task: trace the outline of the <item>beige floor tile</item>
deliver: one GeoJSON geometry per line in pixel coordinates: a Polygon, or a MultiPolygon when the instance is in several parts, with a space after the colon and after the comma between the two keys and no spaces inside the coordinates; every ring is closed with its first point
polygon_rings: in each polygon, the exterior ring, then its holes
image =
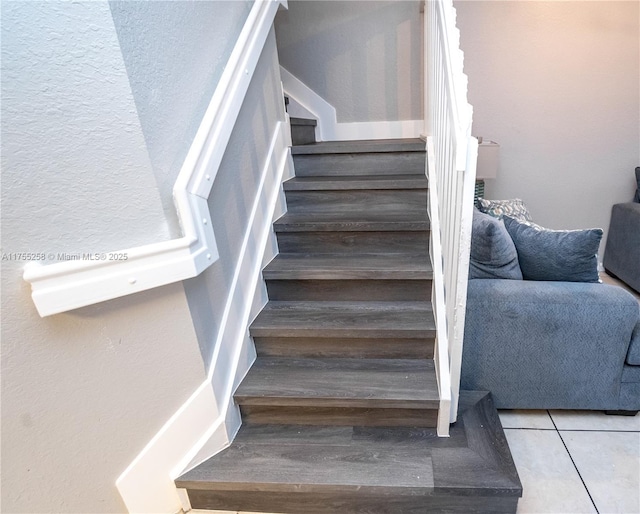
{"type": "Polygon", "coordinates": [[[608,415],[601,411],[555,411],[550,411],[551,417],[559,430],[585,430],[604,431],[608,430],[619,431],[640,432],[640,413],[633,416],[626,416],[608,415]]]}
{"type": "Polygon", "coordinates": [[[561,435],[598,509],[601,514],[640,514],[640,433],[618,432],[584,432],[562,431],[561,435]]]}
{"type": "Polygon", "coordinates": [[[555,430],[553,423],[547,411],[545,410],[500,410],[499,415],[503,428],[517,428],[540,429],[546,429],[555,430]]]}
{"type": "Polygon", "coordinates": [[[596,512],[585,488],[557,432],[548,430],[534,430],[506,429],[505,433],[523,486],[523,496],[518,503],[518,514],[566,514],[570,513],[589,514],[596,512]]]}

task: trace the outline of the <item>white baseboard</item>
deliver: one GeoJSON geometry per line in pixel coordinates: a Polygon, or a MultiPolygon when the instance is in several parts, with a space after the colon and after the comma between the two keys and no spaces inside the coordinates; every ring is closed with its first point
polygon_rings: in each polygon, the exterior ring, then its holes
{"type": "Polygon", "coordinates": [[[161,429],[117,480],[116,485],[130,513],[160,513],[173,514],[183,507],[174,479],[185,471],[228,446],[241,425],[240,413],[232,398],[235,387],[248,370],[255,358],[255,352],[247,330],[251,317],[261,306],[250,301],[255,295],[260,283],[264,255],[272,229],[272,221],[282,187],[282,178],[291,174],[288,129],[287,122],[277,122],[268,153],[264,163],[260,182],[249,218],[241,251],[215,344],[215,350],[207,379],[161,429]]]}
{"type": "Polygon", "coordinates": [[[227,436],[220,422],[221,416],[216,406],[214,394],[210,382],[206,380],[160,430],[116,481],[116,485],[130,513],[162,513],[173,514],[183,507],[173,480],[172,471],[184,458],[186,454],[202,440],[205,434],[218,440],[221,445],[226,444],[227,436]]]}
{"type": "Polygon", "coordinates": [[[280,67],[283,85],[286,94],[305,110],[317,119],[316,136],[319,141],[334,141],[374,139],[418,138],[424,131],[424,120],[410,120],[340,123],[337,120],[336,109],[328,102],[303,82],[281,66],[280,67]]]}
{"type": "Polygon", "coordinates": [[[419,138],[424,129],[424,120],[401,120],[399,121],[363,122],[343,123],[338,123],[335,128],[334,136],[336,141],[353,140],[387,139],[410,138],[419,138]]]}

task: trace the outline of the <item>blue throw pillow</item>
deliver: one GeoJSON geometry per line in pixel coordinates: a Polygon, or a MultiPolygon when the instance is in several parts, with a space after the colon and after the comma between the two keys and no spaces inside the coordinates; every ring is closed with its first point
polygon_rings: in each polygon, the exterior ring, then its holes
{"type": "Polygon", "coordinates": [[[508,216],[525,221],[531,221],[532,219],[530,214],[522,199],[517,198],[505,200],[489,200],[479,197],[476,201],[476,207],[482,212],[500,219],[504,216],[508,216]]]}
{"type": "Polygon", "coordinates": [[[474,208],[471,243],[471,248],[469,274],[470,279],[478,278],[489,279],[493,278],[522,280],[522,275],[518,261],[516,248],[502,221],[497,219],[474,208]]]}
{"type": "Polygon", "coordinates": [[[640,203],[640,167],[636,167],[635,170],[635,174],[637,183],[637,187],[634,199],[634,202],[639,203],[640,203]]]}
{"type": "Polygon", "coordinates": [[[602,229],[572,230],[549,230],[530,222],[524,222],[505,216],[504,223],[516,247],[524,280],[586,282],[598,282],[597,253],[603,233],[602,229]]]}

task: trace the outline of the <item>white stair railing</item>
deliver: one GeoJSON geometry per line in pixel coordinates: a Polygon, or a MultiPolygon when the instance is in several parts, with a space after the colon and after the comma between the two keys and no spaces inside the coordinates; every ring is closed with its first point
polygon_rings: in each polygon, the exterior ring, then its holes
{"type": "Polygon", "coordinates": [[[430,249],[434,272],[433,298],[437,337],[435,359],[441,398],[438,425],[438,435],[447,435],[449,423],[456,420],[459,390],[465,315],[473,202],[478,142],[471,136],[472,108],[467,99],[467,78],[463,71],[463,54],[459,47],[460,37],[456,24],[456,13],[451,0],[425,0],[425,114],[428,158],[427,163],[430,192],[429,199],[429,212],[431,220],[431,244],[430,249]]]}

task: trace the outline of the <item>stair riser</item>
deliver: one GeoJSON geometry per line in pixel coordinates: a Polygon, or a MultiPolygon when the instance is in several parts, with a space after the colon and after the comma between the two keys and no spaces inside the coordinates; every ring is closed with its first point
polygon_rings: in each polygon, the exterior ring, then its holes
{"type": "Polygon", "coordinates": [[[389,338],[391,339],[343,338],[280,338],[258,337],[254,341],[258,356],[267,357],[312,358],[331,358],[408,359],[433,359],[434,338],[413,339],[389,338]]]}
{"type": "Polygon", "coordinates": [[[398,338],[421,339],[435,337],[435,332],[428,330],[406,329],[388,329],[370,330],[362,328],[260,328],[251,326],[250,329],[250,335],[255,338],[258,337],[279,337],[312,338],[316,337],[337,338],[362,338],[379,339],[398,338]]]}
{"type": "Polygon", "coordinates": [[[338,254],[342,255],[355,253],[388,254],[405,254],[428,255],[429,239],[429,231],[375,232],[310,232],[279,232],[277,236],[279,250],[283,253],[314,254],[338,254]]]}
{"type": "Polygon", "coordinates": [[[192,508],[230,511],[235,512],[255,512],[291,514],[412,514],[438,513],[457,514],[510,514],[516,512],[518,497],[478,496],[446,495],[436,496],[432,494],[423,493],[400,495],[381,495],[362,490],[357,492],[329,492],[325,493],[309,492],[229,491],[201,490],[188,489],[188,495],[192,508]]]}
{"type": "Polygon", "coordinates": [[[373,153],[339,154],[294,155],[294,165],[297,177],[314,176],[365,175],[393,175],[419,173],[425,173],[426,154],[419,152],[395,152],[393,153],[373,153]]]}
{"type": "Polygon", "coordinates": [[[437,409],[372,408],[307,407],[297,407],[274,405],[240,405],[243,422],[247,424],[319,425],[332,426],[369,426],[373,427],[394,426],[436,427],[437,419],[437,409]]]}
{"type": "Polygon", "coordinates": [[[316,142],[315,135],[315,127],[308,125],[296,125],[292,124],[291,127],[292,145],[302,145],[314,143],[316,142]]]}
{"type": "Polygon", "coordinates": [[[361,211],[363,207],[375,206],[381,211],[402,211],[421,213],[425,212],[427,204],[427,190],[393,190],[389,191],[381,190],[348,190],[346,191],[287,191],[286,195],[288,211],[293,213],[326,212],[343,212],[348,213],[361,211]]]}
{"type": "Polygon", "coordinates": [[[270,280],[266,281],[269,299],[273,301],[408,301],[427,301],[431,300],[432,280],[270,280]]]}

